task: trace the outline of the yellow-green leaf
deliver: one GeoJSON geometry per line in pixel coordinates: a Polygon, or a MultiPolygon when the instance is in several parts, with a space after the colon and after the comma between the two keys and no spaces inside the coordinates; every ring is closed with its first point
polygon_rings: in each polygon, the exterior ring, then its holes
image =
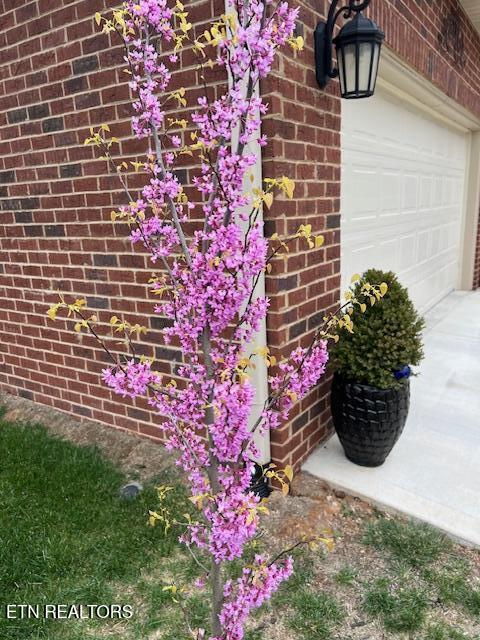
{"type": "Polygon", "coordinates": [[[293,469],[291,465],[287,465],[284,470],[285,475],[288,479],[291,482],[293,478],[293,469]]]}
{"type": "Polygon", "coordinates": [[[286,194],[288,198],[292,199],[294,194],[295,186],[295,182],[289,178],[283,175],[282,180],[282,185],[286,194]]]}
{"type": "Polygon", "coordinates": [[[54,305],[48,309],[47,314],[50,319],[54,321],[56,320],[56,318],[58,310],[58,305],[54,305]]]}
{"type": "Polygon", "coordinates": [[[303,36],[298,36],[295,41],[296,42],[296,46],[298,51],[302,51],[304,47],[304,40],[303,36]]]}
{"type": "Polygon", "coordinates": [[[273,194],[271,193],[267,193],[263,196],[263,200],[268,209],[270,209],[273,203],[273,194]]]}

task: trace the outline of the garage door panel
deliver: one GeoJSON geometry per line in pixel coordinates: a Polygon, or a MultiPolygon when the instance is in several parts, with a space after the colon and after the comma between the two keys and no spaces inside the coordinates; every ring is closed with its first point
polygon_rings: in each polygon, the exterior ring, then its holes
{"type": "Polygon", "coordinates": [[[423,175],[420,180],[420,204],[419,202],[420,209],[430,209],[432,205],[433,179],[433,175],[423,175]]]}
{"type": "Polygon", "coordinates": [[[455,207],[434,210],[393,212],[385,214],[365,214],[352,220],[346,230],[346,224],[343,230],[343,243],[356,245],[361,240],[373,241],[380,240],[394,236],[399,238],[412,232],[419,233],[425,230],[430,231],[439,227],[444,228],[453,241],[457,241],[459,237],[460,227],[457,222],[451,222],[455,214],[455,207]],[[350,234],[356,237],[349,238],[350,234]]]}
{"type": "Polygon", "coordinates": [[[415,234],[409,234],[399,238],[399,263],[397,269],[404,272],[408,270],[416,261],[416,251],[417,239],[415,234]]]}
{"type": "Polygon", "coordinates": [[[342,287],[348,286],[351,274],[373,267],[395,270],[404,283],[412,288],[412,296],[420,310],[424,311],[455,287],[459,268],[464,182],[467,152],[466,136],[447,127],[429,115],[378,90],[376,95],[368,101],[344,101],[342,119],[342,287]]]}

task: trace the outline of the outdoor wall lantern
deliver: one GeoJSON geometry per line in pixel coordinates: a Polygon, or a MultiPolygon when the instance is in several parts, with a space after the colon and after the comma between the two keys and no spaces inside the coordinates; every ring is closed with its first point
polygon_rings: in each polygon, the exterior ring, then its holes
{"type": "Polygon", "coordinates": [[[314,33],[315,45],[316,77],[320,87],[324,88],[331,78],[339,77],[342,98],[351,99],[370,97],[374,93],[378,69],[381,45],[385,35],[378,27],[375,22],[362,15],[361,11],[369,5],[371,0],[346,0],[348,4],[338,8],[339,2],[344,0],[332,0],[328,15],[327,22],[319,22],[314,33]],[[354,13],[356,15],[346,23],[334,39],[333,32],[336,21],[342,13],[345,19],[350,19],[354,13]],[[332,55],[332,44],[336,46],[338,68],[333,68],[332,55]]]}

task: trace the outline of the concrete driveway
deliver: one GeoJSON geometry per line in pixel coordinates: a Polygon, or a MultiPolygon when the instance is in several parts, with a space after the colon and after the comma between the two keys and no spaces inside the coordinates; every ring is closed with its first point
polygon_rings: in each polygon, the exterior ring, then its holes
{"type": "Polygon", "coordinates": [[[453,292],[426,315],[427,327],[425,334],[425,359],[419,369],[420,375],[412,380],[412,394],[410,414],[403,434],[390,456],[382,467],[373,469],[357,466],[347,460],[336,435],[312,454],[303,466],[304,470],[322,478],[332,485],[385,507],[431,523],[460,540],[480,547],[480,289],[475,292],[453,292]]]}

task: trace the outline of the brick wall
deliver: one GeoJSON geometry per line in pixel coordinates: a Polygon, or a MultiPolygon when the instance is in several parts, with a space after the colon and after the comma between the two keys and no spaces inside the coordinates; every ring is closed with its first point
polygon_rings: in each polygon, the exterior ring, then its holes
{"type": "MultiPolygon", "coordinates": [[[[102,321],[114,312],[138,319],[152,329],[141,350],[157,356],[160,370],[173,374],[182,354],[175,348],[154,347],[164,320],[150,317],[152,303],[145,283],[152,272],[144,254],[133,252],[121,226],[111,227],[109,212],[122,200],[116,182],[90,148],[82,145],[89,126],[109,122],[116,137],[128,138],[130,113],[120,48],[106,37],[98,34],[90,14],[108,3],[82,0],[62,4],[54,0],[0,0],[0,204],[0,384],[4,389],[58,408],[152,436],[159,435],[155,420],[142,403],[120,403],[98,381],[106,359],[90,338],[74,335],[64,322],[51,325],[45,317],[46,305],[56,298],[55,291],[85,296],[102,321]]],[[[285,263],[279,260],[265,282],[272,301],[267,324],[270,348],[284,352],[299,342],[305,343],[326,310],[333,307],[339,298],[340,270],[340,104],[337,81],[321,92],[315,83],[312,42],[315,24],[328,5],[326,0],[301,1],[298,30],[305,38],[306,50],[295,57],[287,52],[279,57],[274,73],[261,87],[271,107],[263,127],[272,139],[264,154],[264,176],[287,175],[297,180],[294,200],[278,202],[265,214],[267,234],[295,231],[299,224],[308,222],[325,233],[326,246],[313,252],[294,246],[285,263]]],[[[454,0],[373,0],[372,15],[386,32],[386,44],[415,69],[472,112],[480,115],[480,40],[454,0]],[[463,40],[463,56],[453,53],[451,22],[456,11],[463,40]]],[[[298,464],[329,431],[328,381],[296,406],[292,421],[272,436],[272,453],[276,460],[298,464]]],[[[223,11],[223,0],[189,1],[190,17],[199,33],[213,16],[223,11]]],[[[175,83],[198,87],[199,80],[192,70],[192,56],[186,51],[175,83]]],[[[120,147],[121,154],[141,154],[144,145],[128,142],[120,147]]],[[[212,92],[224,78],[211,77],[212,92]]],[[[195,89],[190,94],[191,105],[195,99],[195,89]]]]}
{"type": "Polygon", "coordinates": [[[373,2],[368,14],[381,25],[386,35],[386,45],[411,66],[450,97],[477,116],[480,116],[480,36],[464,12],[458,0],[384,0],[373,2]]]}
{"type": "MultiPolygon", "coordinates": [[[[145,402],[122,402],[101,384],[100,373],[109,359],[89,336],[72,333],[72,325],[62,320],[52,323],[44,316],[49,304],[58,300],[57,290],[68,296],[85,296],[90,310],[104,323],[114,313],[144,324],[151,330],[140,346],[140,352],[158,357],[158,370],[173,375],[182,355],[178,349],[161,347],[160,332],[166,320],[151,314],[154,305],[147,283],[153,269],[145,254],[132,251],[127,228],[110,223],[110,211],[124,201],[116,177],[109,174],[105,162],[97,159],[96,149],[82,145],[90,127],[109,122],[114,136],[123,139],[118,155],[133,160],[144,155],[144,142],[129,139],[131,110],[122,48],[116,38],[98,34],[92,12],[108,8],[108,2],[92,3],[87,0],[70,1],[63,9],[56,0],[20,1],[0,0],[1,26],[0,119],[0,383],[3,389],[53,407],[158,438],[158,418],[146,410],[145,402]]],[[[175,74],[171,88],[191,86],[190,105],[195,106],[201,82],[194,68],[195,59],[191,51],[182,52],[182,70],[175,74]]],[[[223,0],[198,0],[189,3],[190,18],[199,34],[224,8],[223,0]]],[[[212,98],[222,81],[213,71],[207,81],[212,98]]],[[[181,170],[188,176],[188,166],[181,170]]]]}

